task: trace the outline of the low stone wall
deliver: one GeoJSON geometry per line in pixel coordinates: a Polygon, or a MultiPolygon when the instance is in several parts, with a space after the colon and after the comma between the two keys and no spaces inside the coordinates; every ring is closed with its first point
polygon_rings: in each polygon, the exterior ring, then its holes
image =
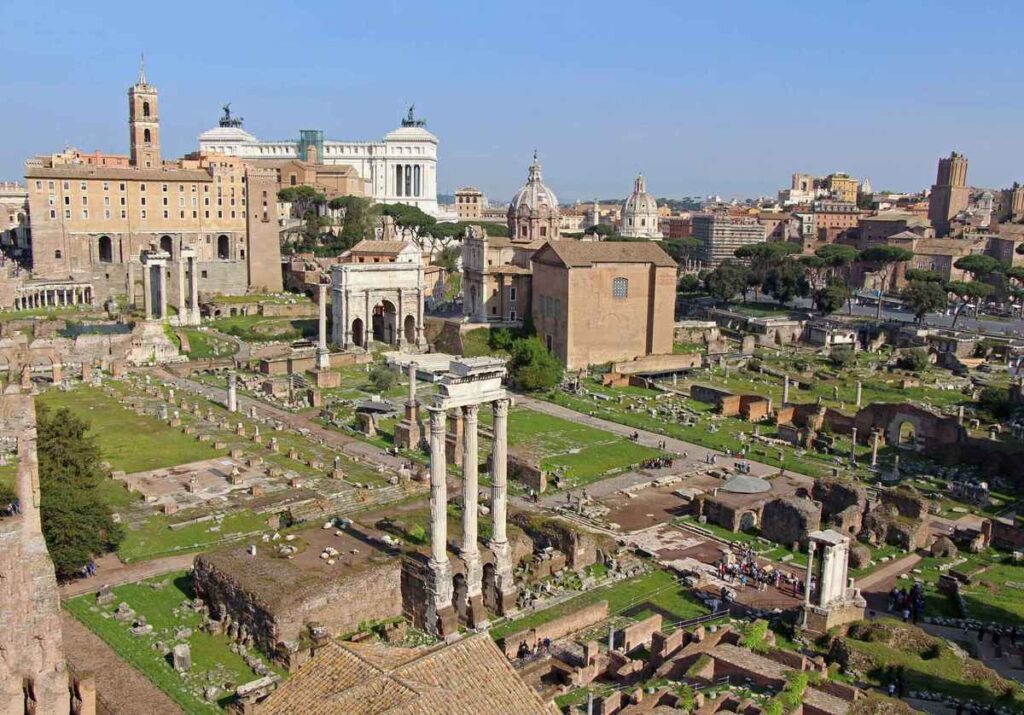
{"type": "Polygon", "coordinates": [[[656,632],[660,632],[662,624],[662,616],[659,614],[655,614],[647,618],[624,628],[622,632],[623,648],[624,652],[628,653],[641,646],[651,643],[653,636],[656,632]]]}
{"type": "Polygon", "coordinates": [[[601,601],[537,627],[528,629],[507,635],[503,640],[503,646],[506,656],[510,659],[516,658],[523,644],[530,652],[536,644],[547,639],[555,640],[599,623],[608,617],[608,601],[601,601]]]}
{"type": "Polygon", "coordinates": [[[680,353],[678,354],[668,354],[650,355],[630,361],[616,362],[612,364],[612,371],[625,375],[644,373],[669,372],[700,367],[704,361],[701,353],[680,353]]]}

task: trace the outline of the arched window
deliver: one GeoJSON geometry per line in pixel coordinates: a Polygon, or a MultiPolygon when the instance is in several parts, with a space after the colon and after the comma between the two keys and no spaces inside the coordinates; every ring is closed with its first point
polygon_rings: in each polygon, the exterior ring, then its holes
{"type": "Polygon", "coordinates": [[[626,298],[628,295],[628,279],[624,277],[617,277],[613,279],[612,292],[613,298],[626,298]]]}
{"type": "Polygon", "coordinates": [[[227,260],[230,255],[230,244],[228,236],[224,235],[219,235],[217,241],[217,257],[222,260],[227,260]]]}
{"type": "Polygon", "coordinates": [[[173,254],[173,241],[172,237],[168,235],[163,235],[160,240],[160,246],[161,250],[169,254],[173,254]]]}
{"type": "Polygon", "coordinates": [[[145,143],[151,143],[151,132],[149,128],[145,128],[147,129],[144,129],[144,134],[143,138],[145,143]]]}
{"type": "Polygon", "coordinates": [[[111,263],[113,258],[112,251],[112,241],[110,237],[106,236],[101,236],[99,240],[98,249],[99,261],[102,263],[111,263]]]}
{"type": "Polygon", "coordinates": [[[147,118],[150,117],[151,112],[150,111],[150,106],[148,100],[143,103],[143,116],[147,118]]]}

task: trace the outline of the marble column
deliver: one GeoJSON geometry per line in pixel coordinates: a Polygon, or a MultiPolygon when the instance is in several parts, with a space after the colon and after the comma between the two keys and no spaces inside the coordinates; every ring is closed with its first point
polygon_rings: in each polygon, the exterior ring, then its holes
{"type": "Polygon", "coordinates": [[[462,534],[460,555],[466,567],[467,597],[469,601],[467,614],[470,624],[475,626],[480,624],[486,620],[486,611],[483,605],[482,594],[482,565],[479,554],[478,539],[478,465],[479,461],[478,446],[478,405],[470,405],[463,408],[464,418],[463,445],[463,493],[462,534]]]}
{"type": "Polygon", "coordinates": [[[429,408],[430,418],[430,491],[431,523],[431,566],[448,564],[447,547],[447,500],[445,438],[445,429],[446,413],[444,409],[429,408]]]}
{"type": "Polygon", "coordinates": [[[788,374],[784,376],[783,393],[782,402],[783,406],[789,403],[789,379],[788,374]]]}
{"type": "Polygon", "coordinates": [[[159,306],[160,312],[159,318],[164,321],[167,317],[167,297],[166,274],[165,264],[159,262],[156,267],[159,276],[158,285],[159,306]]]}
{"type": "Polygon", "coordinates": [[[228,373],[227,392],[227,410],[232,413],[237,412],[237,377],[234,371],[228,373]]]}
{"type": "Polygon", "coordinates": [[[878,452],[880,437],[879,432],[875,430],[872,435],[872,449],[871,466],[873,467],[877,466],[878,452]]]}
{"type": "Polygon", "coordinates": [[[862,382],[858,380],[857,384],[856,395],[856,407],[859,408],[862,406],[862,382]]]}
{"type": "Polygon", "coordinates": [[[185,325],[189,323],[189,313],[186,302],[186,293],[185,289],[187,260],[183,254],[179,252],[178,269],[178,325],[185,325]]]}
{"type": "Polygon", "coordinates": [[[148,264],[143,264],[143,280],[145,320],[153,320],[152,282],[152,267],[148,264]]]}
{"type": "Polygon", "coordinates": [[[327,346],[327,329],[326,306],[328,298],[327,285],[323,283],[319,283],[319,305],[318,326],[319,328],[318,345],[316,357],[316,366],[318,370],[325,370],[330,368],[330,355],[327,346]]]}
{"type": "Polygon", "coordinates": [[[851,463],[856,463],[856,456],[857,434],[857,429],[855,426],[852,430],[852,438],[850,455],[850,459],[851,463]]]}
{"type": "Polygon", "coordinates": [[[507,424],[509,403],[506,398],[493,402],[493,435],[492,458],[492,518],[493,522],[492,537],[492,545],[507,545],[506,523],[507,509],[507,424]]]}
{"type": "Polygon", "coordinates": [[[805,619],[806,626],[806,609],[811,605],[811,593],[813,574],[813,566],[815,547],[815,543],[812,541],[808,543],[808,559],[805,577],[805,590],[804,597],[805,619]]]}

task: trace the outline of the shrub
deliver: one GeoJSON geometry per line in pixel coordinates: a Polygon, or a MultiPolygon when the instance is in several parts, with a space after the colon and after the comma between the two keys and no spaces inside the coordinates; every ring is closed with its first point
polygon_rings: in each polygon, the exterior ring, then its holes
{"type": "Polygon", "coordinates": [[[511,366],[511,371],[513,379],[522,390],[531,391],[550,389],[556,386],[561,382],[564,369],[558,359],[546,350],[539,338],[535,337],[517,339],[513,344],[511,366]]]}
{"type": "Polygon", "coordinates": [[[902,369],[914,372],[920,372],[926,369],[930,363],[928,352],[922,348],[915,348],[906,351],[901,354],[897,361],[897,365],[902,369]]]}
{"type": "Polygon", "coordinates": [[[844,368],[852,365],[855,359],[855,354],[852,348],[846,347],[840,347],[832,350],[829,355],[829,362],[834,366],[844,368]]]}
{"type": "Polygon", "coordinates": [[[370,372],[368,378],[371,385],[380,393],[385,393],[391,390],[395,385],[397,381],[397,375],[391,370],[382,364],[378,364],[373,367],[370,372]]]}

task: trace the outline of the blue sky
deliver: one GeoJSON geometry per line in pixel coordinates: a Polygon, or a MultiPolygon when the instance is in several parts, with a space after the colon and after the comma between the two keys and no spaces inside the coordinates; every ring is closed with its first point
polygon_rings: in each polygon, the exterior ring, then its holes
{"type": "Polygon", "coordinates": [[[505,201],[524,180],[532,149],[540,151],[546,180],[562,200],[628,194],[636,172],[643,170],[656,196],[770,194],[788,183],[790,173],[843,171],[870,177],[875,188],[918,189],[932,183],[937,158],[955,149],[968,155],[970,184],[1000,187],[1024,178],[1022,25],[1024,4],[947,2],[589,2],[289,2],[26,3],[10,0],[0,5],[5,71],[1,73],[0,178],[20,178],[25,157],[71,144],[84,150],[127,151],[126,90],[136,76],[139,53],[145,51],[148,79],[160,89],[164,155],[178,156],[197,147],[196,135],[214,125],[226,100],[259,138],[295,137],[300,128],[322,128],[330,139],[381,139],[413,101],[440,140],[439,191],[470,183],[505,201]]]}

